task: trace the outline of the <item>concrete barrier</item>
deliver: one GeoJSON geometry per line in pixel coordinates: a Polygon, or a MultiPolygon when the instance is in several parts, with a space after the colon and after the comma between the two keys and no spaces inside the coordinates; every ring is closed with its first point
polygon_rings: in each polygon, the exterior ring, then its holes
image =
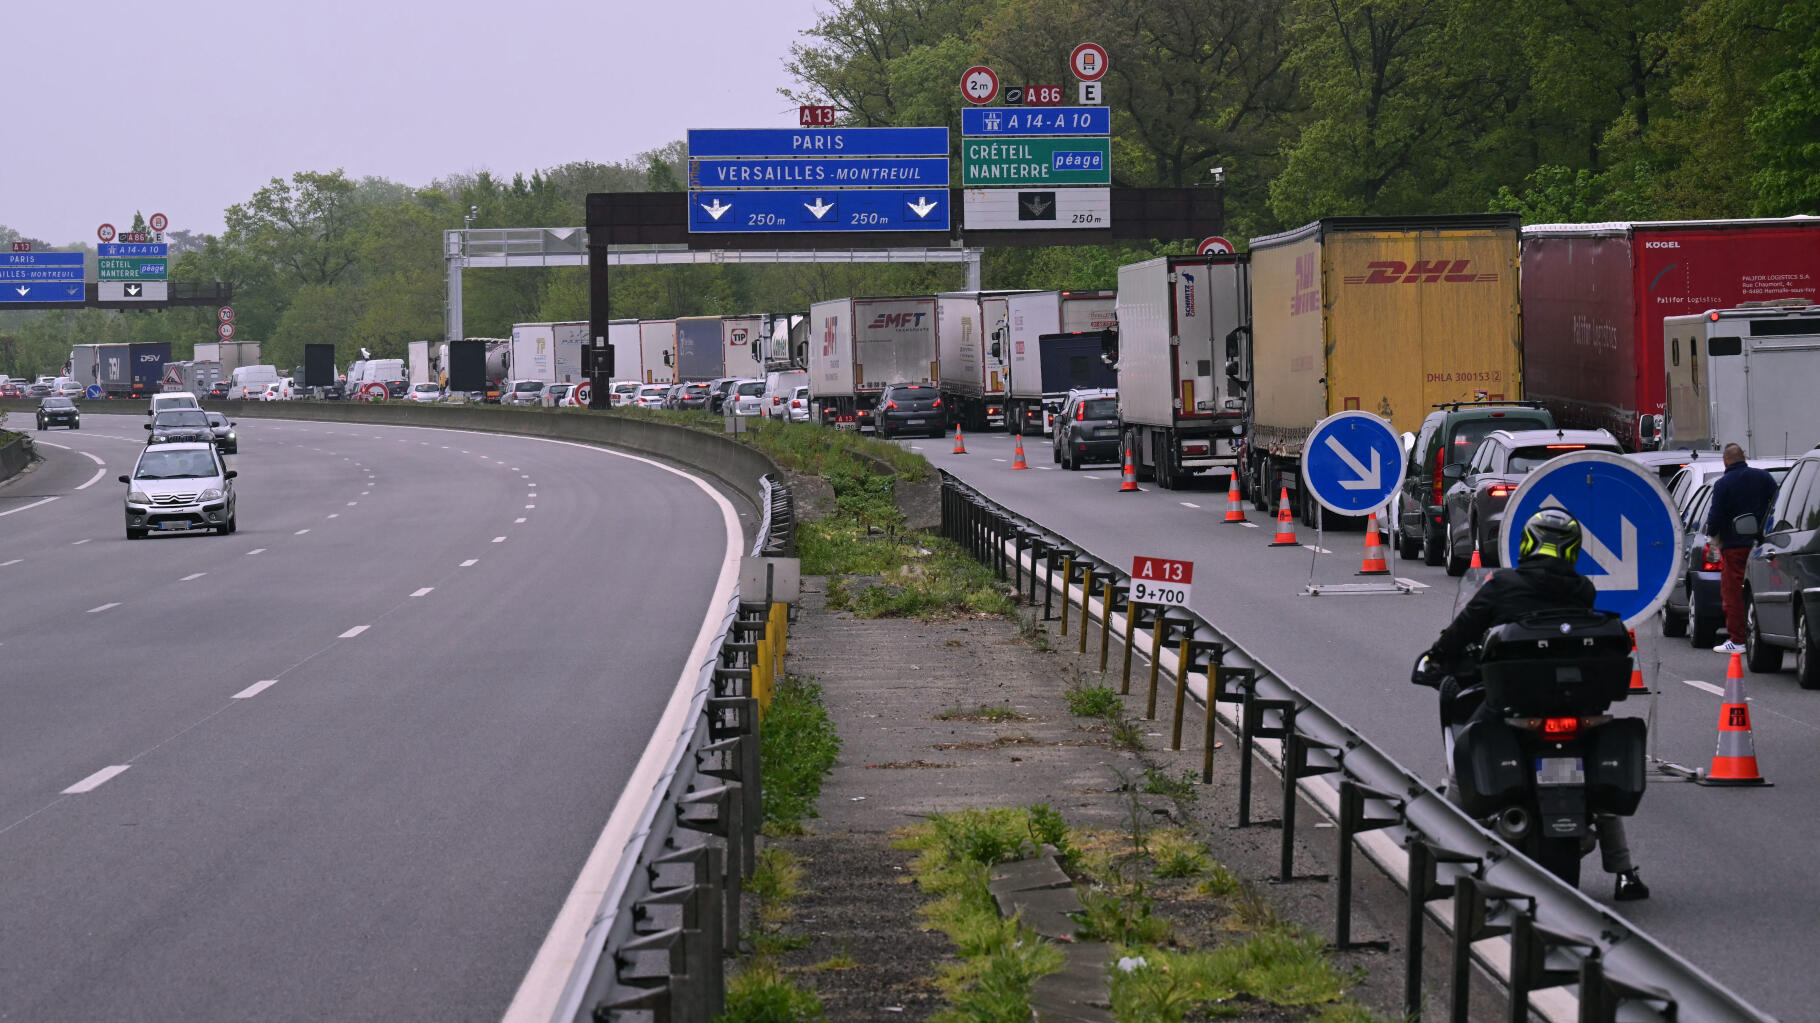
{"type": "MultiPolygon", "coordinates": [[[[720,435],[620,414],[573,409],[375,402],[243,402],[209,401],[204,406],[234,419],[271,418],[427,427],[530,436],[601,445],[644,455],[700,470],[723,482],[758,507],[763,503],[759,478],[767,474],[782,478],[776,463],[758,449],[720,435]]],[[[143,400],[109,400],[80,402],[84,415],[102,414],[145,415],[149,403],[143,400]]],[[[10,412],[29,414],[37,408],[35,400],[5,400],[0,405],[10,412]]]]}
{"type": "Polygon", "coordinates": [[[22,434],[10,442],[0,447],[0,482],[9,479],[25,468],[33,459],[34,449],[31,437],[22,434]]]}

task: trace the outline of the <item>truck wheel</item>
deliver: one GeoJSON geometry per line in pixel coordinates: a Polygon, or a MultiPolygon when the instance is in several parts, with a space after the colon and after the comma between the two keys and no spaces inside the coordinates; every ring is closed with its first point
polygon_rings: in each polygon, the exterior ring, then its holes
{"type": "Polygon", "coordinates": [[[1266,477],[1260,468],[1258,472],[1249,476],[1251,502],[1256,510],[1263,512],[1271,512],[1273,499],[1275,495],[1268,492],[1268,488],[1265,484],[1266,477]]]}
{"type": "Polygon", "coordinates": [[[1160,489],[1169,490],[1176,489],[1176,480],[1173,472],[1170,439],[1166,433],[1155,437],[1153,454],[1155,465],[1155,478],[1160,489]]]}
{"type": "Polygon", "coordinates": [[[1778,672],[1782,667],[1783,653],[1781,649],[1770,645],[1762,638],[1758,616],[1753,597],[1747,592],[1744,597],[1746,615],[1745,662],[1752,673],[1778,672]]]}

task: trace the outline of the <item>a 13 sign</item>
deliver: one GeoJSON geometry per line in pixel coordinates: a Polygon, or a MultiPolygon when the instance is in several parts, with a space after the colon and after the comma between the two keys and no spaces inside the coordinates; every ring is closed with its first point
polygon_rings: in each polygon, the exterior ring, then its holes
{"type": "Polygon", "coordinates": [[[1188,604],[1191,596],[1193,565],[1191,561],[1144,556],[1134,556],[1130,584],[1130,598],[1133,602],[1179,606],[1188,604]]]}
{"type": "Polygon", "coordinates": [[[835,125],[835,107],[831,105],[799,105],[799,126],[810,127],[831,126],[835,125]]]}

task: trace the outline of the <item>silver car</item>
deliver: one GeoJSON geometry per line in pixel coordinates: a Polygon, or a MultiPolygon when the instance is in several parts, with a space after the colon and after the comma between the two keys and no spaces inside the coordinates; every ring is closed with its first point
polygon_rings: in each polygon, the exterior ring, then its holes
{"type": "Polygon", "coordinates": [[[743,379],[735,382],[723,406],[723,410],[730,414],[749,417],[761,415],[764,410],[764,395],[765,381],[761,379],[743,379]]]}
{"type": "Polygon", "coordinates": [[[794,389],[787,405],[787,417],[789,422],[809,422],[811,413],[809,388],[804,385],[798,385],[794,389]]]}
{"type": "Polygon", "coordinates": [[[146,447],[141,453],[132,473],[117,477],[130,487],[125,499],[126,536],[129,540],[142,538],[152,531],[212,529],[221,535],[237,531],[235,491],[232,483],[238,472],[227,468],[213,441],[158,444],[146,447]]]}

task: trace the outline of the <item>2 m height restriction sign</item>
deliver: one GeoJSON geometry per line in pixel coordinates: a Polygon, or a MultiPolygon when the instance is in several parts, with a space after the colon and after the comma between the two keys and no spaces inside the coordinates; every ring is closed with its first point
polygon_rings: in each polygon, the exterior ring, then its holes
{"type": "Polygon", "coordinates": [[[1130,600],[1134,602],[1184,607],[1190,600],[1194,562],[1147,556],[1134,556],[1130,584],[1130,600]]]}

